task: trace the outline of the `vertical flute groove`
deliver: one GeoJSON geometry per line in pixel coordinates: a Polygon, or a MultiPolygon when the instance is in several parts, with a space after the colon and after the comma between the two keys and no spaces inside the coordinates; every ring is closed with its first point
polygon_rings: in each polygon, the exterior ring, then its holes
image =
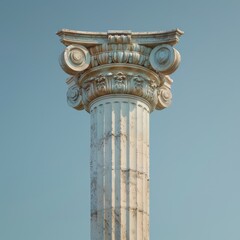
{"type": "Polygon", "coordinates": [[[91,109],[91,202],[91,226],[92,230],[91,237],[92,240],[149,240],[148,229],[148,217],[149,213],[148,202],[148,139],[148,119],[149,111],[148,106],[141,102],[136,100],[130,100],[122,98],[113,101],[107,100],[97,102],[91,109]]]}

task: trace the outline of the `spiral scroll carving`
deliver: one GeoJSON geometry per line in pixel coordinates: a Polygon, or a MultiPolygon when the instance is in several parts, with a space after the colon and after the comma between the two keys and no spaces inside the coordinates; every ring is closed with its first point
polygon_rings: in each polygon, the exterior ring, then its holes
{"type": "Polygon", "coordinates": [[[67,101],[69,105],[70,106],[78,110],[82,110],[84,107],[83,105],[81,92],[79,86],[75,85],[74,85],[69,88],[68,87],[67,96],[67,101]]]}
{"type": "Polygon", "coordinates": [[[156,109],[160,110],[170,106],[170,105],[172,101],[172,95],[171,91],[168,87],[164,86],[163,86],[158,89],[158,102],[156,106],[156,109]]]}
{"type": "Polygon", "coordinates": [[[179,52],[171,46],[166,44],[165,44],[157,46],[153,49],[150,55],[150,62],[152,67],[158,72],[169,75],[170,74],[174,72],[178,67],[180,63],[180,59],[181,60],[179,52]]]}
{"type": "Polygon", "coordinates": [[[115,98],[125,94],[126,100],[128,97],[138,99],[148,105],[151,111],[155,109],[163,109],[167,107],[171,104],[172,98],[171,87],[172,81],[169,75],[177,69],[180,63],[181,58],[179,52],[173,47],[178,41],[183,32],[178,29],[167,32],[155,32],[133,33],[128,30],[111,30],[106,33],[76,31],[64,29],[58,32],[61,40],[67,47],[60,57],[60,64],[64,71],[71,75],[66,81],[68,86],[67,101],[70,106],[79,110],[85,108],[88,112],[93,104],[100,99],[115,98]]]}
{"type": "Polygon", "coordinates": [[[90,63],[90,54],[86,48],[80,45],[69,45],[62,54],[60,58],[60,64],[64,71],[69,74],[71,75],[75,75],[76,73],[81,72],[88,68],[88,67],[90,63]]]}

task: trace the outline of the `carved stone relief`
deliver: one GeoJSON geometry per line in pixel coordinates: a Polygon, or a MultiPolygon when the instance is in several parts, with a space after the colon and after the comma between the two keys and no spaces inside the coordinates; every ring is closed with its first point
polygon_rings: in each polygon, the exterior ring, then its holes
{"type": "Polygon", "coordinates": [[[148,101],[152,109],[163,109],[169,106],[172,100],[171,87],[172,81],[168,75],[174,72],[179,65],[181,60],[179,52],[170,45],[163,42],[158,45],[150,43],[157,40],[148,38],[144,44],[139,39],[139,43],[133,38],[134,34],[129,31],[109,31],[105,38],[96,44],[85,42],[86,47],[82,45],[74,43],[67,46],[60,59],[60,64],[65,72],[78,79],[74,84],[69,84],[69,89],[67,93],[67,100],[69,105],[79,110],[84,108],[89,112],[89,104],[98,97],[110,94],[129,94],[140,97],[148,101]]]}
{"type": "Polygon", "coordinates": [[[64,71],[69,74],[72,75],[74,75],[87,69],[90,63],[90,56],[89,52],[84,46],[78,45],[74,44],[76,45],[71,45],[66,48],[60,57],[60,64],[64,71]]]}

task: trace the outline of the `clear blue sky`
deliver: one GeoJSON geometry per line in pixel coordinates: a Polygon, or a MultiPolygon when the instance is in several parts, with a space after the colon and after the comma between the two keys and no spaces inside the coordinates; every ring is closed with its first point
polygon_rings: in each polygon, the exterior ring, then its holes
{"type": "Polygon", "coordinates": [[[216,1],[210,0],[192,1],[188,0],[110,1],[82,1],[72,0],[64,1],[2,0],[0,8],[1,49],[0,126],[0,240],[63,240],[90,239],[89,216],[90,207],[89,200],[89,179],[90,131],[88,113],[75,111],[66,105],[66,75],[59,66],[58,57],[64,48],[55,34],[60,28],[66,28],[87,31],[106,31],[110,29],[128,29],[134,31],[157,31],[181,28],[185,33],[177,47],[182,56],[181,66],[172,76],[174,82],[173,89],[174,103],[169,109],[151,113],[151,240],[240,240],[240,101],[239,97],[240,81],[239,76],[240,30],[240,0],[216,1]]]}

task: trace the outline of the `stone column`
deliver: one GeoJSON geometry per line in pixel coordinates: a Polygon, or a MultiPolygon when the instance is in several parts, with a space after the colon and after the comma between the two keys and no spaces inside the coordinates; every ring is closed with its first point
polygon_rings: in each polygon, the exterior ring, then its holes
{"type": "Polygon", "coordinates": [[[72,76],[67,79],[68,86],[67,99],[70,106],[78,110],[84,109],[90,113],[91,119],[91,220],[91,240],[149,240],[149,114],[156,109],[160,110],[170,106],[172,97],[171,90],[172,79],[168,75],[176,70],[180,62],[180,54],[172,46],[178,42],[179,38],[183,33],[178,29],[166,32],[140,33],[133,33],[129,31],[110,31],[105,33],[82,32],[63,29],[57,33],[60,37],[62,42],[67,46],[60,58],[60,63],[64,71],[72,76]]]}

